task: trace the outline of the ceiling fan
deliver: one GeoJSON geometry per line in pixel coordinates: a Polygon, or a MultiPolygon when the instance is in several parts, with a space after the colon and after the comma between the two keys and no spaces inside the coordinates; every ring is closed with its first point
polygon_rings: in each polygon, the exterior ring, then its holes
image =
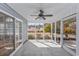
{"type": "Polygon", "coordinates": [[[37,15],[30,15],[32,16],[36,16],[38,17],[34,19],[36,20],[40,18],[44,19],[45,20],[47,19],[44,17],[52,17],[53,15],[52,14],[48,14],[44,15],[44,11],[43,10],[39,10],[40,13],[37,15]]]}

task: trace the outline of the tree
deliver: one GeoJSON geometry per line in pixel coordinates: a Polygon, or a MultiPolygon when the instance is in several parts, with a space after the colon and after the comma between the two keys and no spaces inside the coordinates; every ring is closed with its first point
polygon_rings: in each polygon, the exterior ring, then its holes
{"type": "Polygon", "coordinates": [[[47,32],[51,32],[51,24],[45,24],[44,31],[47,32]]]}

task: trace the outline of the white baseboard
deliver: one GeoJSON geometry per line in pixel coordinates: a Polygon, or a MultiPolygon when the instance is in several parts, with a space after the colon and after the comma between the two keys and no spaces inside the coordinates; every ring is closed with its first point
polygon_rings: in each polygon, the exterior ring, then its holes
{"type": "Polygon", "coordinates": [[[69,53],[74,56],[76,56],[76,53],[72,51],[68,48],[65,46],[62,47],[69,53]]]}
{"type": "Polygon", "coordinates": [[[17,47],[9,56],[13,56],[23,45],[23,44],[24,43],[20,44],[21,45],[17,47]]]}

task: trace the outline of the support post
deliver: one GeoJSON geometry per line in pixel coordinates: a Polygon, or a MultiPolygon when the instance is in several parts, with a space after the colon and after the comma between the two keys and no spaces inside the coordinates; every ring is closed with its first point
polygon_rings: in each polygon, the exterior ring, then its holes
{"type": "MultiPolygon", "coordinates": [[[[35,40],[37,40],[36,35],[36,30],[35,31],[35,40]]],[[[36,26],[35,24],[35,30],[36,28],[36,26]]]]}
{"type": "Polygon", "coordinates": [[[45,35],[44,28],[44,23],[43,26],[43,40],[45,40],[44,35],[45,35]]]}
{"type": "Polygon", "coordinates": [[[76,55],[79,56],[79,14],[77,14],[76,19],[76,55]]]}
{"type": "Polygon", "coordinates": [[[60,44],[62,48],[63,46],[63,21],[61,21],[60,28],[60,44]]]}
{"type": "Polygon", "coordinates": [[[56,21],[55,23],[55,36],[54,34],[55,41],[56,43],[56,21]]]}
{"type": "Polygon", "coordinates": [[[53,40],[53,33],[52,26],[52,22],[51,24],[51,40],[53,40]]]}

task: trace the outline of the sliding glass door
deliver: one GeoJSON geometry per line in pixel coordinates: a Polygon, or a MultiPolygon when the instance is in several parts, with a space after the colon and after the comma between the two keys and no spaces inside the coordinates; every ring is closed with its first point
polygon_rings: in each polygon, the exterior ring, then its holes
{"type": "Polygon", "coordinates": [[[3,56],[10,55],[19,45],[20,47],[20,45],[22,41],[22,22],[18,21],[15,19],[9,16],[2,13],[0,13],[0,55],[3,56]]]}
{"type": "Polygon", "coordinates": [[[15,37],[14,39],[14,24],[13,26],[14,22],[14,19],[8,16],[6,16],[3,14],[1,14],[0,17],[0,55],[9,55],[14,49],[15,48],[14,41],[15,37]]]}

